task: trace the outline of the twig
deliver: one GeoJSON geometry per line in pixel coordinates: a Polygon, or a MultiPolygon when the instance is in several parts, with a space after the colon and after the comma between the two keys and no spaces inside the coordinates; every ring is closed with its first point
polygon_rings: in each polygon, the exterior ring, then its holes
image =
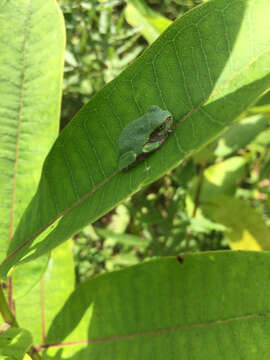
{"type": "Polygon", "coordinates": [[[0,312],[5,322],[6,323],[10,325],[12,327],[18,327],[17,321],[16,320],[9,307],[4,294],[2,286],[0,284],[0,312]]]}
{"type": "MultiPolygon", "coordinates": [[[[198,182],[195,195],[194,202],[194,206],[191,218],[195,218],[200,201],[199,200],[204,177],[204,175],[205,163],[201,164],[199,175],[198,182]]],[[[186,243],[185,250],[188,251],[189,249],[190,241],[192,234],[192,230],[188,230],[186,235],[185,242],[186,243]]]]}

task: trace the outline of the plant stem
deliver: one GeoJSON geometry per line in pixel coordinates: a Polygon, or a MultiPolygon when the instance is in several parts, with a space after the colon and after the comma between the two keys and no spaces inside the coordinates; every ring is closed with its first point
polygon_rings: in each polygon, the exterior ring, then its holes
{"type": "Polygon", "coordinates": [[[0,312],[5,322],[11,326],[12,327],[18,327],[18,324],[16,320],[9,307],[5,296],[1,284],[0,287],[0,312]]]}
{"type": "Polygon", "coordinates": [[[34,360],[41,360],[41,357],[36,349],[32,346],[31,347],[29,351],[27,351],[27,354],[34,360]]]}

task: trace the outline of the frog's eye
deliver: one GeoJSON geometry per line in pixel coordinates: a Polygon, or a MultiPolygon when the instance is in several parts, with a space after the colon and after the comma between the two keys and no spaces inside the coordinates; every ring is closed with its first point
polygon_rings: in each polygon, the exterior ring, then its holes
{"type": "Polygon", "coordinates": [[[156,129],[158,132],[161,131],[165,128],[165,124],[164,123],[162,124],[156,129]]]}

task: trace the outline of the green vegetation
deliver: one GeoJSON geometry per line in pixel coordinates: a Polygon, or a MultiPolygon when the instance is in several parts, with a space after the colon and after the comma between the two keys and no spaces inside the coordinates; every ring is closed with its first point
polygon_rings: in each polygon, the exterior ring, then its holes
{"type": "Polygon", "coordinates": [[[90,359],[197,359],[242,358],[250,360],[265,358],[270,354],[268,317],[270,312],[267,290],[269,286],[270,214],[270,55],[269,0],[106,0],[59,0],[59,7],[54,0],[29,2],[25,0],[18,6],[15,0],[0,0],[0,198],[0,360],[90,359]],[[125,127],[144,115],[153,104],[170,112],[176,126],[161,146],[133,167],[122,170],[118,165],[119,137],[125,127]]]}

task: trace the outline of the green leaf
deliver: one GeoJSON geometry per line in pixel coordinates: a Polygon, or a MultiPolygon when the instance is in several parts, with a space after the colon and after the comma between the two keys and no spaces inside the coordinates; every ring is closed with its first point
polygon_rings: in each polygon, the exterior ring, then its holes
{"type": "Polygon", "coordinates": [[[267,128],[268,124],[268,120],[265,116],[259,115],[254,115],[256,116],[249,117],[231,125],[227,131],[217,140],[217,147],[215,150],[215,155],[219,157],[223,157],[227,156],[236,151],[246,146],[261,132],[267,128]]]}
{"type": "Polygon", "coordinates": [[[190,222],[190,226],[189,229],[193,232],[209,234],[210,233],[213,231],[220,231],[225,232],[227,229],[224,225],[213,222],[212,221],[201,216],[202,217],[196,218],[191,218],[190,222]]]}
{"type": "MultiPolygon", "coordinates": [[[[4,258],[12,236],[23,213],[37,189],[43,163],[48,152],[58,133],[61,93],[64,44],[64,25],[62,15],[59,10],[58,6],[54,0],[37,0],[33,1],[23,0],[10,0],[1,3],[0,18],[0,126],[0,260],[4,258]]],[[[39,222],[37,215],[35,222],[39,222]]]]}
{"type": "Polygon", "coordinates": [[[30,332],[24,329],[20,328],[21,329],[15,328],[8,328],[4,333],[0,335],[0,360],[23,360],[25,353],[32,344],[32,337],[30,332]]]}
{"type": "Polygon", "coordinates": [[[125,9],[125,16],[126,20],[131,26],[135,27],[139,27],[141,33],[145,38],[148,42],[150,44],[157,39],[160,34],[173,22],[154,11],[149,7],[147,5],[143,0],[129,0],[125,9]]]}
{"type": "MultiPolygon", "coordinates": [[[[66,242],[52,252],[48,268],[47,269],[42,278],[26,295],[18,297],[15,301],[16,311],[16,317],[20,325],[21,324],[32,333],[35,345],[40,345],[43,343],[46,332],[57,312],[59,311],[70,294],[74,289],[75,280],[74,277],[74,268],[72,252],[72,242],[66,242]]],[[[22,272],[24,267],[22,266],[22,272]]]]}
{"type": "Polygon", "coordinates": [[[192,157],[193,162],[196,164],[200,164],[204,165],[208,163],[214,163],[216,158],[214,151],[215,147],[215,142],[211,142],[211,143],[206,146],[205,146],[194,154],[192,157]]]}
{"type": "Polygon", "coordinates": [[[108,271],[112,271],[118,268],[122,267],[126,266],[125,267],[137,264],[139,261],[138,257],[137,255],[131,252],[122,254],[120,253],[113,256],[106,261],[106,270],[108,271]]]}
{"type": "Polygon", "coordinates": [[[270,353],[269,330],[270,291],[269,287],[270,265],[270,253],[225,251],[197,254],[187,254],[182,257],[181,262],[174,258],[157,259],[119,271],[103,275],[87,281],[76,289],[56,317],[48,333],[46,345],[57,344],[48,349],[42,359],[52,359],[56,352],[66,359],[92,359],[121,360],[132,359],[157,360],[194,359],[198,360],[215,359],[231,360],[235,358],[250,360],[263,358],[270,353]]]}
{"type": "Polygon", "coordinates": [[[50,257],[50,254],[48,253],[31,262],[26,263],[19,267],[15,268],[12,274],[13,298],[16,301],[19,297],[23,296],[29,292],[40,280],[42,276],[45,272],[47,268],[50,257]]]}
{"type": "Polygon", "coordinates": [[[226,196],[217,196],[216,198],[212,198],[210,202],[203,205],[203,210],[209,218],[222,224],[229,228],[227,235],[230,247],[235,250],[270,250],[270,230],[259,213],[249,205],[249,203],[243,200],[226,196]]]}
{"type": "Polygon", "coordinates": [[[262,106],[269,105],[270,103],[270,91],[269,89],[263,94],[264,95],[260,97],[258,101],[255,105],[258,106],[262,106]]]}
{"type": "Polygon", "coordinates": [[[246,162],[245,159],[239,156],[235,156],[218,163],[207,168],[204,172],[204,177],[200,195],[200,203],[207,202],[213,198],[220,194],[228,195],[232,195],[235,193],[237,186],[237,182],[244,176],[245,172],[245,166],[246,162]]]}
{"type": "Polygon", "coordinates": [[[90,222],[94,221],[111,209],[125,198],[160,177],[180,163],[184,157],[205,145],[254,101],[262,93],[270,86],[270,31],[269,22],[270,4],[269,0],[214,0],[197,7],[179,19],[163,33],[143,55],[118,77],[106,86],[80,111],[59,136],[44,164],[42,178],[36,195],[25,213],[9,249],[9,256],[1,266],[1,275],[5,275],[9,269],[24,256],[26,261],[32,259],[48,251],[62,242],[90,222]],[[176,128],[161,148],[144,161],[129,171],[117,172],[118,138],[124,126],[146,112],[152,104],[170,111],[176,121],[176,128]],[[36,222],[36,213],[41,214],[36,222]]]}
{"type": "Polygon", "coordinates": [[[254,150],[262,153],[263,152],[269,147],[270,147],[270,128],[268,128],[268,129],[258,135],[253,142],[249,146],[251,150],[254,150]]]}
{"type": "Polygon", "coordinates": [[[269,113],[270,109],[270,93],[269,88],[259,99],[256,103],[255,106],[250,109],[251,112],[260,113],[269,113]]]}
{"type": "Polygon", "coordinates": [[[113,242],[109,242],[114,244],[118,243],[123,245],[124,246],[135,246],[141,248],[145,248],[148,244],[148,240],[143,238],[142,237],[131,234],[119,234],[109,230],[105,229],[103,229],[95,228],[96,232],[103,237],[113,239],[113,242]]]}

